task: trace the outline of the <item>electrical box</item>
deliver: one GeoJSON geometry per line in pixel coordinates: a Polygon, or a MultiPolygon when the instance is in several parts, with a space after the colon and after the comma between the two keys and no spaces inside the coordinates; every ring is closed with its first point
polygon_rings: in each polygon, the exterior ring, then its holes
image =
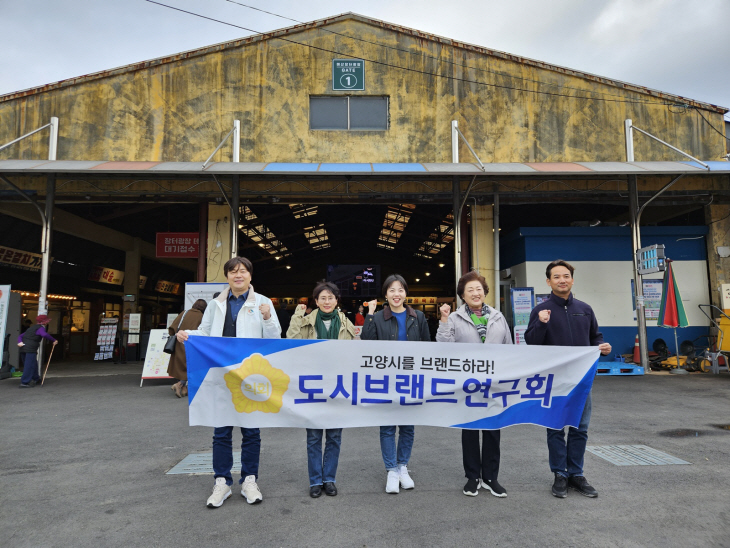
{"type": "Polygon", "coordinates": [[[639,274],[644,275],[658,272],[662,272],[666,270],[665,253],[665,246],[661,244],[657,244],[645,247],[644,247],[636,251],[637,269],[639,274]]]}
{"type": "Polygon", "coordinates": [[[724,311],[730,309],[730,284],[721,284],[721,307],[724,311]]]}

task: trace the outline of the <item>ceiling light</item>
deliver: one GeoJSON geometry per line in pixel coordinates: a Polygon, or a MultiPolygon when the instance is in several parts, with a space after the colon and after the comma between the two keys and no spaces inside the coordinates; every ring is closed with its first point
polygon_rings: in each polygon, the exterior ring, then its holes
{"type": "Polygon", "coordinates": [[[441,268],[442,268],[446,265],[444,263],[440,263],[437,265],[441,268]]]}
{"type": "Polygon", "coordinates": [[[430,276],[430,273],[428,272],[425,273],[426,276],[430,276]]]}
{"type": "Polygon", "coordinates": [[[291,266],[287,265],[286,268],[287,269],[291,269],[291,266]]]}
{"type": "Polygon", "coordinates": [[[415,279],[416,282],[420,282],[420,279],[418,278],[415,279]]]}

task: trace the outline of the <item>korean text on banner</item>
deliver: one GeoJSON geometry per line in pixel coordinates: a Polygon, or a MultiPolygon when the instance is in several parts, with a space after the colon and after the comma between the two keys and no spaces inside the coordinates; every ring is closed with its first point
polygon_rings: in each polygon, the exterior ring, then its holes
{"type": "Polygon", "coordinates": [[[261,427],[339,428],[402,424],[411,424],[474,429],[498,429],[517,424],[534,424],[558,429],[568,425],[577,426],[595,375],[599,347],[527,346],[406,342],[221,338],[191,336],[186,343],[189,390],[189,420],[191,425],[261,427]]]}

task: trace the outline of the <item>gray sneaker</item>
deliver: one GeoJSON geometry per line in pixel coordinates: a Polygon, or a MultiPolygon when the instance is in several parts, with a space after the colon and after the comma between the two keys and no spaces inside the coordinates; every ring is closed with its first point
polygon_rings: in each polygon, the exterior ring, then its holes
{"type": "Polygon", "coordinates": [[[219,477],[215,479],[215,484],[212,495],[207,499],[207,506],[210,508],[219,508],[224,502],[224,501],[232,495],[231,488],[226,483],[226,479],[222,477],[219,477]]]}

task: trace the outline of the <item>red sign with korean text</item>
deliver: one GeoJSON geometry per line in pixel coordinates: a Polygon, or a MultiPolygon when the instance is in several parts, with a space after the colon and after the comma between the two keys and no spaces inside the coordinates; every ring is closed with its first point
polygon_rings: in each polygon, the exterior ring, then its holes
{"type": "Polygon", "coordinates": [[[179,233],[174,232],[170,233],[156,233],[156,257],[161,258],[197,258],[199,251],[199,233],[179,233]]]}

